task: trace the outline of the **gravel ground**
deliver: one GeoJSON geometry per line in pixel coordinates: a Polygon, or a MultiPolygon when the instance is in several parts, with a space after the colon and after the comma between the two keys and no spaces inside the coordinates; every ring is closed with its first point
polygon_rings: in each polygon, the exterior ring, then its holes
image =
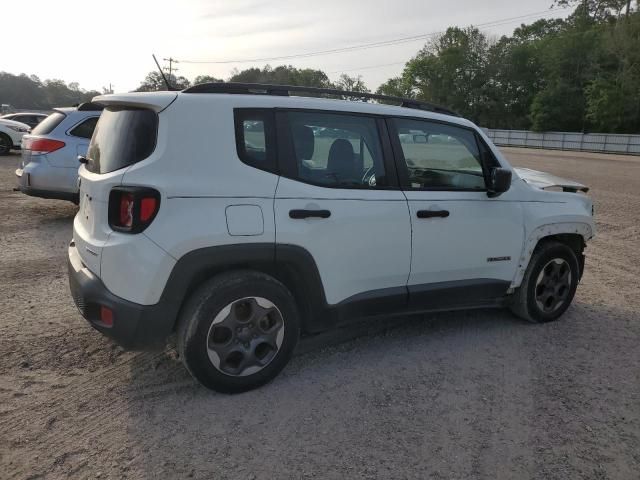
{"type": "Polygon", "coordinates": [[[310,478],[428,478],[437,479],[554,478],[639,479],[640,463],[640,158],[533,150],[505,149],[506,156],[516,165],[548,171],[591,185],[597,208],[598,237],[589,245],[586,272],[572,307],[559,322],[543,325],[526,324],[503,311],[453,313],[354,327],[306,342],[288,367],[274,382],[259,390],[235,396],[220,395],[201,388],[190,378],[169,347],[165,352],[125,352],[91,329],[75,310],[67,286],[65,257],[76,207],[69,203],[34,199],[12,191],[17,156],[0,157],[0,478],[191,478],[213,479],[310,478]]]}

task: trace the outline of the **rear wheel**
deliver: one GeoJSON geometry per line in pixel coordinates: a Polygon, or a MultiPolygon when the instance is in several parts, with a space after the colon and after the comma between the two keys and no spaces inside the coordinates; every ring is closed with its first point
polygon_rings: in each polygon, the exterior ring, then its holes
{"type": "Polygon", "coordinates": [[[3,133],[0,133],[0,155],[5,155],[9,154],[11,149],[13,145],[11,138],[7,135],[3,133]]]}
{"type": "Polygon", "coordinates": [[[202,285],[189,299],[180,316],[178,330],[178,351],[187,369],[201,383],[208,388],[225,393],[235,393],[253,389],[270,381],[281,371],[291,357],[299,336],[299,321],[295,302],[290,292],[277,279],[261,273],[250,271],[238,271],[219,275],[202,285]]]}
{"type": "Polygon", "coordinates": [[[568,308],[575,294],[580,275],[579,265],[574,251],[566,245],[555,241],[546,241],[537,246],[532,256],[521,285],[513,296],[510,309],[517,315],[527,320],[538,323],[553,321],[560,317],[568,308]]]}

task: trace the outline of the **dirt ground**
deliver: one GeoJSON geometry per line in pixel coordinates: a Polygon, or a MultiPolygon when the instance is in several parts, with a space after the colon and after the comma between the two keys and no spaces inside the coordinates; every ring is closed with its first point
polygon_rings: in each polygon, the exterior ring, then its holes
{"type": "Polygon", "coordinates": [[[65,259],[75,207],[69,203],[34,199],[12,191],[17,155],[0,158],[0,478],[131,478],[270,479],[274,478],[557,479],[639,479],[640,467],[640,157],[505,149],[506,156],[516,165],[548,171],[591,185],[597,213],[598,235],[587,250],[586,272],[572,307],[558,323],[529,325],[502,311],[454,313],[401,320],[389,329],[377,324],[350,328],[306,343],[284,372],[268,386],[242,395],[225,396],[202,389],[187,374],[171,349],[164,352],[125,352],[89,327],[76,311],[68,291],[65,259]]]}

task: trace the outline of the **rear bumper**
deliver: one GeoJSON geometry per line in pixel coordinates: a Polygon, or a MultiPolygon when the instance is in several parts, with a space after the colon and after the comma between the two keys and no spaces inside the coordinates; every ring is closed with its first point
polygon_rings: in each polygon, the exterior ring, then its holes
{"type": "Polygon", "coordinates": [[[45,158],[38,158],[36,159],[26,160],[28,163],[23,159],[19,167],[15,171],[18,187],[24,194],[40,198],[66,200],[78,203],[79,198],[79,194],[77,186],[77,172],[75,169],[51,167],[47,162],[45,158]]]}
{"type": "Polygon", "coordinates": [[[63,192],[48,190],[38,189],[25,186],[19,185],[19,190],[23,193],[30,196],[48,199],[65,200],[70,201],[76,204],[80,203],[79,202],[79,197],[78,193],[63,192]]]}
{"type": "Polygon", "coordinates": [[[117,343],[128,349],[143,349],[163,347],[166,337],[172,333],[175,320],[174,309],[168,308],[160,303],[153,305],[139,305],[116,296],[109,291],[98,277],[83,265],[74,242],[68,248],[68,271],[70,290],[75,303],[82,316],[97,330],[113,339],[117,343]],[[113,313],[113,326],[107,327],[100,321],[100,311],[102,306],[109,308],[113,313]]]}

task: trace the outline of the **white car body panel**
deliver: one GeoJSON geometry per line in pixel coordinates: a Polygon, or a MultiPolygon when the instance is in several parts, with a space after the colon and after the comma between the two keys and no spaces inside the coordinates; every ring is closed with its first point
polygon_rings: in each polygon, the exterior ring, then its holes
{"type": "Polygon", "coordinates": [[[411,215],[413,238],[413,250],[409,285],[414,285],[476,279],[492,279],[510,281],[518,264],[525,232],[521,202],[507,200],[506,195],[496,198],[488,198],[485,192],[406,191],[411,215]],[[417,210],[444,210],[449,212],[449,217],[420,219],[417,215],[417,210]],[[505,260],[494,261],[498,258],[505,260]]]}
{"type": "Polygon", "coordinates": [[[276,240],[278,244],[298,245],[308,250],[315,260],[325,291],[327,302],[331,305],[363,292],[406,285],[409,272],[411,251],[411,229],[406,201],[402,192],[385,190],[358,190],[320,187],[282,178],[279,182],[275,200],[276,240]],[[331,214],[330,218],[291,219],[288,212],[294,209],[329,210],[331,214]]]}

